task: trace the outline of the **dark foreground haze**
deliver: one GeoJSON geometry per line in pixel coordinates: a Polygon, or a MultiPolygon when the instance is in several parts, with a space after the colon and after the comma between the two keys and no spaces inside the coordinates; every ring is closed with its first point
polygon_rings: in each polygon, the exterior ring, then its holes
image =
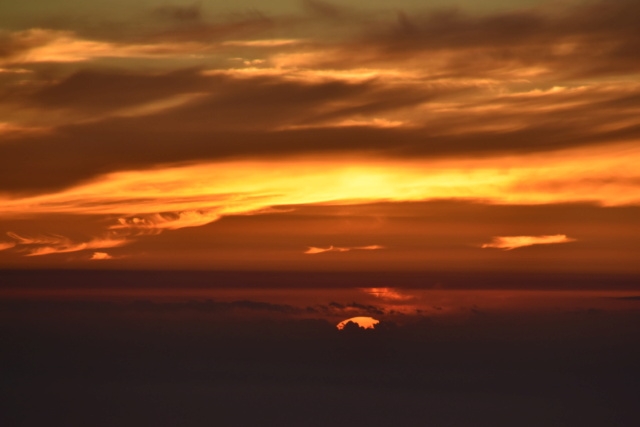
{"type": "MultiPolygon", "coordinates": [[[[0,299],[2,354],[2,425],[7,426],[372,426],[635,426],[638,390],[640,345],[637,338],[640,298],[629,277],[615,289],[577,288],[573,290],[517,289],[447,289],[446,283],[433,287],[337,287],[317,276],[307,278],[316,287],[273,286],[274,275],[264,274],[265,287],[245,275],[246,285],[237,288],[215,280],[232,273],[209,274],[210,286],[195,281],[196,273],[185,273],[181,288],[168,283],[181,273],[167,273],[163,283],[158,273],[94,272],[3,272],[0,299]],[[339,321],[356,316],[370,316],[381,321],[375,330],[334,327],[339,321]],[[123,284],[126,278],[139,280],[138,285],[123,284]]],[[[287,275],[279,273],[285,285],[287,275]]]]}

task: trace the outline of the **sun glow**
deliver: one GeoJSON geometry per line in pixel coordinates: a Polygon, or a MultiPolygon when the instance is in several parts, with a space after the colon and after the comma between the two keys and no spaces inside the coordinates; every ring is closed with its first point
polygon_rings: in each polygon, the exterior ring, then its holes
{"type": "MultiPolygon", "coordinates": [[[[236,161],[194,164],[107,174],[91,182],[57,192],[31,197],[0,198],[0,216],[7,218],[18,217],[27,212],[33,215],[54,213],[115,216],[105,229],[84,242],[73,242],[62,238],[39,249],[26,247],[28,255],[37,255],[121,246],[145,236],[176,229],[206,225],[228,215],[242,215],[266,212],[276,206],[314,204],[351,204],[457,199],[477,200],[495,204],[535,204],[589,201],[608,206],[638,204],[638,173],[628,165],[640,162],[640,150],[637,145],[622,145],[617,148],[570,150],[553,154],[488,158],[428,160],[384,160],[372,158],[297,158],[268,161],[236,161]]],[[[482,246],[508,249],[535,244],[571,241],[563,236],[514,236],[482,246]]],[[[380,247],[348,247],[313,248],[305,253],[339,252],[355,249],[381,249],[380,247]]],[[[22,238],[16,238],[10,244],[26,245],[22,238]]]]}
{"type": "Polygon", "coordinates": [[[342,322],[338,323],[336,327],[340,330],[343,330],[347,324],[351,322],[357,325],[362,328],[367,329],[374,329],[376,325],[380,323],[380,321],[370,317],[354,317],[342,321],[342,322]]]}
{"type": "Polygon", "coordinates": [[[530,204],[581,201],[593,201],[605,205],[620,205],[639,203],[636,181],[640,179],[628,164],[640,163],[640,149],[635,144],[617,151],[592,149],[570,150],[553,155],[532,155],[518,159],[508,157],[450,160],[378,160],[374,158],[354,160],[349,158],[318,160],[299,158],[275,161],[237,161],[195,164],[107,174],[92,182],[54,193],[31,197],[0,199],[0,206],[3,217],[25,213],[62,213],[138,215],[190,211],[207,213],[212,221],[219,215],[248,213],[273,206],[318,203],[345,203],[383,201],[414,201],[444,198],[481,199],[489,202],[530,204]],[[585,157],[593,157],[587,164],[585,157]]]}

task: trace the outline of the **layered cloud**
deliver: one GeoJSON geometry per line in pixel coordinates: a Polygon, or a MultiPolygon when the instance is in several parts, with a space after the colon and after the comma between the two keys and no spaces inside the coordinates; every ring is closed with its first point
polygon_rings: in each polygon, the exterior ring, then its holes
{"type": "MultiPolygon", "coordinates": [[[[588,202],[605,207],[640,204],[639,56],[638,2],[631,0],[581,3],[480,14],[449,10],[363,11],[320,2],[307,2],[304,12],[287,14],[247,13],[224,17],[208,14],[199,6],[162,6],[141,15],[135,25],[123,21],[91,30],[78,24],[6,29],[0,36],[0,184],[0,220],[9,221],[28,213],[39,221],[56,214],[100,217],[102,227],[83,237],[64,238],[54,229],[32,229],[32,239],[19,232],[0,245],[5,251],[36,255],[98,249],[127,244],[164,231],[203,226],[229,216],[257,213],[282,205],[333,204],[461,199],[490,204],[534,204],[588,202]]],[[[507,249],[525,246],[511,235],[484,246],[507,249]]],[[[363,248],[351,246],[311,248],[310,254],[363,248]]]]}

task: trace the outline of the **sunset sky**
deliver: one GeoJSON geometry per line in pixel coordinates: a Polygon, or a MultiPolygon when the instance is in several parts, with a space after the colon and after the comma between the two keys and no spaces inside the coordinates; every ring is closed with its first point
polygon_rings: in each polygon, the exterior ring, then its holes
{"type": "Polygon", "coordinates": [[[640,273],[640,12],[639,1],[505,0],[484,1],[353,0],[331,3],[316,1],[127,1],[33,0],[0,4],[0,268],[260,270],[329,271],[498,271],[515,272],[640,273]]]}
{"type": "Polygon", "coordinates": [[[0,379],[0,426],[190,426],[250,426],[627,427],[637,425],[640,378],[640,0],[0,0],[0,379]]]}

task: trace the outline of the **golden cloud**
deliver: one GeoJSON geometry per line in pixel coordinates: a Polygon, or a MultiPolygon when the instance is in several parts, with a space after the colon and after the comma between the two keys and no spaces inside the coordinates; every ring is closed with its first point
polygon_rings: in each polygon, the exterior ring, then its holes
{"type": "Polygon", "coordinates": [[[485,248],[495,248],[507,250],[512,250],[517,248],[535,245],[565,243],[574,241],[577,239],[569,238],[561,233],[557,235],[525,236],[498,236],[493,238],[492,242],[484,244],[480,247],[485,248]]]}
{"type": "Polygon", "coordinates": [[[68,237],[59,235],[42,235],[34,237],[27,237],[16,234],[9,231],[8,235],[15,240],[12,247],[16,247],[19,251],[23,252],[28,256],[36,256],[60,253],[64,253],[75,252],[90,249],[97,249],[119,247],[127,244],[131,242],[128,238],[111,233],[101,237],[93,238],[88,241],[77,242],[68,237]]]}
{"type": "Polygon", "coordinates": [[[310,247],[303,253],[308,254],[316,254],[330,252],[346,252],[356,250],[375,250],[384,249],[384,247],[379,245],[368,245],[370,246],[346,247],[342,247],[330,246],[326,248],[316,247],[310,247]]]}
{"type": "Polygon", "coordinates": [[[112,256],[105,252],[94,252],[91,257],[90,259],[93,260],[106,260],[113,259],[113,257],[112,256]]]}

